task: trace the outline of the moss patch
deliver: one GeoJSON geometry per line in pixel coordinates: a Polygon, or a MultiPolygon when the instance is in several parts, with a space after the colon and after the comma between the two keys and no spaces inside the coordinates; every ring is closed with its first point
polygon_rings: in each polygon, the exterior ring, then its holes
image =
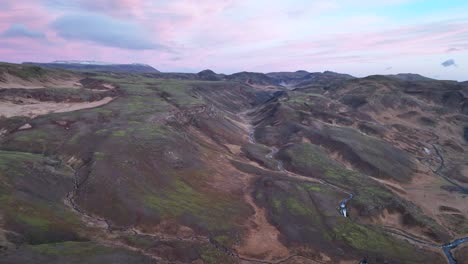
{"type": "Polygon", "coordinates": [[[42,245],[31,246],[32,251],[42,254],[54,256],[69,256],[71,255],[86,256],[109,252],[113,251],[109,248],[104,247],[88,242],[62,242],[64,243],[40,244],[42,245]]]}
{"type": "Polygon", "coordinates": [[[396,258],[406,257],[410,256],[414,253],[406,243],[399,241],[398,242],[394,239],[380,232],[378,232],[372,228],[367,226],[357,224],[350,221],[338,221],[340,223],[333,228],[335,239],[339,239],[345,241],[350,245],[356,249],[374,252],[383,252],[396,258]]]}
{"type": "Polygon", "coordinates": [[[248,207],[240,201],[233,200],[218,193],[212,193],[208,191],[200,191],[189,185],[181,179],[176,179],[171,185],[157,194],[152,194],[146,195],[144,199],[145,205],[161,214],[164,217],[172,218],[181,216],[187,214],[191,215],[199,219],[201,225],[205,228],[211,231],[232,229],[237,217],[248,211],[248,207]]]}
{"type": "Polygon", "coordinates": [[[116,130],[118,131],[113,131],[112,134],[112,136],[117,137],[125,137],[127,135],[127,131],[123,130],[116,130]]]}

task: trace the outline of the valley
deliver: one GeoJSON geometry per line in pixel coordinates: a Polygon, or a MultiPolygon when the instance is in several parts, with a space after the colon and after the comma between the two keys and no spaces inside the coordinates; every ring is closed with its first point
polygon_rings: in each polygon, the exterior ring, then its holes
{"type": "Polygon", "coordinates": [[[371,76],[362,78],[331,72],[315,73],[299,72],[217,74],[209,70],[198,73],[125,72],[106,69],[101,71],[42,68],[37,66],[8,64],[0,68],[0,263],[299,263],[411,263],[467,263],[468,211],[467,201],[468,171],[468,84],[404,76],[371,76]]]}

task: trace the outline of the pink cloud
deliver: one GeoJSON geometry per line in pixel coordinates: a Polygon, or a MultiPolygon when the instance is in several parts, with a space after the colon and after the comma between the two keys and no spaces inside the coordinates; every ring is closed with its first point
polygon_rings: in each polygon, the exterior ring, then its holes
{"type": "MultiPolygon", "coordinates": [[[[195,69],[212,68],[219,71],[292,69],[320,66],[382,62],[394,58],[422,58],[445,53],[449,48],[456,49],[457,54],[465,53],[468,48],[468,20],[446,20],[436,21],[432,18],[424,22],[403,25],[390,17],[365,11],[358,6],[358,15],[352,16],[342,12],[359,5],[363,6],[363,1],[353,0],[333,1],[317,0],[294,0],[287,2],[260,0],[256,1],[240,0],[202,0],[198,1],[184,0],[159,1],[143,0],[83,0],[73,1],[57,0],[48,3],[62,3],[62,5],[45,5],[43,1],[35,0],[11,1],[5,10],[0,10],[0,32],[4,31],[14,23],[20,23],[33,30],[46,33],[47,42],[16,39],[0,42],[0,59],[13,61],[32,60],[48,61],[56,59],[91,59],[114,62],[140,62],[163,66],[163,70],[186,68],[195,69]],[[84,14],[84,13],[110,17],[117,20],[134,24],[156,43],[171,47],[171,52],[159,50],[138,50],[130,51],[124,48],[113,48],[106,42],[82,42],[78,39],[65,40],[51,26],[59,17],[84,14]]],[[[366,7],[378,7],[402,4],[413,0],[395,0],[373,1],[364,0],[366,7]]]]}

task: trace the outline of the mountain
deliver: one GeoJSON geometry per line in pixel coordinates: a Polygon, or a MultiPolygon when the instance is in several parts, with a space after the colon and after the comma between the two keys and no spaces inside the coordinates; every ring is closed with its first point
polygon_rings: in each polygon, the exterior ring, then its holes
{"type": "Polygon", "coordinates": [[[400,74],[392,75],[386,75],[393,78],[395,78],[406,81],[428,81],[435,80],[418,74],[404,73],[398,73],[400,74]]]}
{"type": "Polygon", "coordinates": [[[275,72],[267,73],[266,75],[278,81],[278,83],[289,83],[294,80],[297,80],[303,78],[309,74],[311,74],[309,72],[302,70],[298,70],[300,71],[292,72],[275,72]]]}
{"type": "Polygon", "coordinates": [[[214,81],[218,81],[223,79],[223,75],[219,75],[212,71],[212,70],[206,69],[208,70],[204,70],[198,73],[197,75],[200,80],[214,81]]]}
{"type": "Polygon", "coordinates": [[[226,80],[236,81],[251,85],[276,86],[282,86],[290,89],[301,88],[312,86],[335,85],[341,82],[355,78],[350,75],[337,73],[329,71],[312,73],[301,70],[302,71],[290,72],[273,72],[265,74],[264,73],[244,72],[236,73],[225,77],[226,80]]]}
{"type": "Polygon", "coordinates": [[[99,62],[89,61],[54,61],[56,62],[47,63],[25,62],[22,64],[29,65],[33,65],[43,67],[45,68],[60,69],[79,71],[100,71],[105,72],[128,73],[158,73],[159,71],[148,65],[144,64],[111,64],[99,62]]]}
{"type": "Polygon", "coordinates": [[[277,85],[279,81],[279,80],[272,78],[267,75],[263,73],[251,72],[247,72],[242,72],[236,73],[229,75],[226,76],[225,79],[231,81],[235,81],[251,85],[277,85]]]}
{"type": "Polygon", "coordinates": [[[244,72],[224,76],[208,70],[197,73],[153,73],[77,72],[26,65],[8,64],[0,68],[1,83],[0,98],[0,263],[239,263],[358,263],[365,258],[368,263],[446,263],[451,256],[462,264],[466,259],[466,243],[468,220],[465,197],[468,193],[465,155],[468,151],[467,85],[457,82],[432,80],[408,81],[381,75],[359,78],[333,72],[313,73],[300,72],[267,74],[244,72]],[[286,89],[281,82],[288,82],[291,86],[286,89]]]}
{"type": "Polygon", "coordinates": [[[343,74],[330,71],[326,71],[322,73],[318,72],[312,73],[306,75],[300,79],[293,83],[295,88],[305,88],[331,86],[337,85],[345,81],[350,80],[355,78],[355,77],[347,74],[343,74]]]}

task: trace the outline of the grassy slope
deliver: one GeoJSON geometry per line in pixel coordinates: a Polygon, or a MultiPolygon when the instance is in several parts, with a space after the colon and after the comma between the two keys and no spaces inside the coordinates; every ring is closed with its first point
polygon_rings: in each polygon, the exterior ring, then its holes
{"type": "MultiPolygon", "coordinates": [[[[3,233],[13,243],[24,241],[30,244],[36,244],[74,240],[81,240],[77,232],[81,226],[79,219],[63,206],[63,200],[68,192],[73,189],[73,172],[58,161],[47,158],[41,155],[22,152],[6,151],[0,151],[0,205],[4,227],[15,233],[3,233]],[[52,185],[55,191],[49,191],[52,185]]],[[[2,244],[9,244],[5,239],[2,244]]]]}
{"type": "Polygon", "coordinates": [[[2,76],[4,74],[8,74],[19,78],[28,81],[45,81],[50,78],[60,79],[64,80],[75,75],[66,71],[60,70],[56,70],[46,69],[36,66],[32,66],[4,63],[0,62],[0,81],[5,81],[2,76]]]}
{"type": "Polygon", "coordinates": [[[94,264],[105,263],[117,263],[115,264],[138,263],[145,264],[150,263],[154,263],[151,259],[130,251],[102,246],[91,242],[64,242],[60,243],[22,246],[14,255],[10,255],[0,259],[0,263],[38,263],[54,263],[58,264],[63,263],[75,264],[84,263],[94,264]]]}
{"type": "MultiPolygon", "coordinates": [[[[197,231],[215,236],[230,235],[232,243],[242,230],[240,225],[250,212],[249,208],[239,197],[216,190],[209,185],[211,170],[199,157],[209,150],[202,145],[195,143],[196,139],[191,136],[179,125],[162,125],[173,113],[190,109],[206,104],[203,98],[192,90],[196,85],[203,86],[213,85],[212,89],[224,89],[221,84],[214,83],[178,81],[163,81],[132,75],[122,79],[103,74],[99,78],[117,85],[122,96],[113,102],[103,107],[73,112],[47,115],[29,121],[35,128],[10,134],[1,141],[2,149],[57,157],[66,162],[76,169],[81,186],[77,199],[78,204],[88,211],[108,218],[111,223],[118,225],[134,225],[143,228],[150,228],[161,221],[166,220],[189,226],[197,231]],[[57,121],[66,121],[69,125],[69,130],[57,125],[57,121]]],[[[37,211],[45,215],[38,206],[25,217],[18,216],[18,221],[23,221],[39,230],[44,230],[62,220],[55,216],[39,217],[37,211]]],[[[212,262],[218,258],[219,253],[214,254],[212,248],[202,247],[199,253],[212,262]]],[[[7,197],[3,197],[1,205],[11,209],[14,214],[19,214],[10,203],[7,197]]],[[[57,240],[39,239],[32,244],[63,241],[57,240]]],[[[11,127],[10,122],[20,122],[13,120],[3,120],[6,127],[11,127]]],[[[57,203],[55,213],[61,212],[64,207],[57,203]]],[[[213,129],[224,121],[213,123],[213,129]]],[[[214,122],[208,119],[200,122],[214,122]]],[[[31,202],[32,198],[28,197],[26,202],[31,202]]],[[[73,224],[66,223],[67,228],[73,224]]],[[[27,231],[22,235],[29,236],[27,231]]]]}

